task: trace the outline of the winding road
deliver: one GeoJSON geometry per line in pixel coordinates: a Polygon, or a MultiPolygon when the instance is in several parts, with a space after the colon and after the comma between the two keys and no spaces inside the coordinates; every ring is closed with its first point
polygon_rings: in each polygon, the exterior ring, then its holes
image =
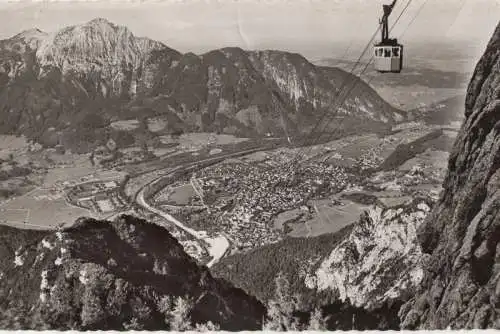
{"type": "Polygon", "coordinates": [[[147,187],[161,179],[170,176],[176,172],[201,165],[205,167],[211,164],[217,163],[227,159],[246,155],[261,151],[269,150],[271,148],[265,147],[261,147],[216,157],[207,159],[181,166],[176,167],[172,169],[167,173],[153,180],[142,186],[140,190],[136,193],[135,200],[136,203],[145,209],[157,215],[174,224],[196,239],[201,241],[208,246],[208,252],[212,258],[205,266],[210,267],[219,261],[226,254],[229,249],[230,244],[227,238],[222,234],[212,237],[205,231],[197,231],[185,225],[170,214],[155,207],[149,204],[144,194],[147,188],[147,187]]]}
{"type": "Polygon", "coordinates": [[[203,231],[197,231],[188,227],[181,222],[170,214],[152,206],[148,203],[146,201],[144,197],[144,187],[138,194],[136,200],[139,205],[148,210],[160,216],[170,222],[174,224],[195,238],[204,242],[209,245],[208,252],[212,256],[212,260],[207,263],[207,267],[210,267],[221,259],[227,251],[229,247],[229,241],[224,236],[220,235],[212,238],[207,235],[207,232],[203,231]]]}

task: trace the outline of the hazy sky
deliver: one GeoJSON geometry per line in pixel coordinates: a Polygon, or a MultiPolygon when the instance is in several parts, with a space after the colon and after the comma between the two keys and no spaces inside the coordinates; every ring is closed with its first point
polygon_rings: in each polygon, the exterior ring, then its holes
{"type": "MultiPolygon", "coordinates": [[[[51,32],[68,25],[83,23],[96,17],[104,17],[115,23],[128,26],[136,35],[157,39],[182,52],[190,51],[198,53],[225,46],[239,46],[246,49],[282,49],[301,53],[311,58],[327,57],[341,54],[352,41],[350,50],[353,54],[359,51],[375,31],[382,10],[381,5],[391,0],[221,0],[116,1],[54,2],[50,1],[8,2],[4,0],[0,5],[0,38],[7,38],[23,30],[36,27],[44,31],[51,32]]],[[[403,43],[416,45],[428,40],[461,40],[467,42],[476,42],[482,47],[487,42],[500,18],[500,0],[413,0],[394,30],[395,37],[400,37],[403,43]],[[412,25],[408,26],[420,8],[421,10],[412,25]]],[[[391,19],[391,25],[409,0],[399,0],[391,19]]]]}

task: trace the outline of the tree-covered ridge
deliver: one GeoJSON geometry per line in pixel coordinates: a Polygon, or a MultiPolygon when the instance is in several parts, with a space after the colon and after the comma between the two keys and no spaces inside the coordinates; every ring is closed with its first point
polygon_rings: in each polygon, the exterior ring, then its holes
{"type": "Polygon", "coordinates": [[[162,330],[179,326],[179,313],[185,313],[193,326],[211,323],[225,330],[258,329],[266,309],[257,300],[223,280],[213,278],[207,268],[199,265],[185,253],[181,245],[165,229],[130,216],[122,216],[111,222],[82,219],[72,227],[53,232],[20,231],[14,228],[2,226],[0,251],[2,260],[0,287],[0,309],[0,324],[2,328],[44,329],[110,329],[120,330],[129,329],[162,330]]]}

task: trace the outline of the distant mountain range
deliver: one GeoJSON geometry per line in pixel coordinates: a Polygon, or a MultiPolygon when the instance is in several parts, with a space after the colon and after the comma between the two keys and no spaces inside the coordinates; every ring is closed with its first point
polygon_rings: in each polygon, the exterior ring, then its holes
{"type": "Polygon", "coordinates": [[[354,88],[338,111],[338,115],[371,124],[388,124],[402,119],[403,113],[392,107],[364,82],[340,69],[313,65],[301,55],[278,51],[247,51],[237,48],[225,48],[198,55],[190,53],[183,54],[151,39],[136,37],[126,28],[99,18],[81,25],[71,26],[50,34],[35,29],[23,32],[9,39],[0,41],[0,116],[3,120],[0,131],[4,133],[21,133],[48,146],[58,144],[81,150],[87,150],[107,140],[112,134],[109,124],[115,120],[136,119],[145,124],[152,119],[161,118],[167,125],[163,133],[151,132],[144,126],[141,136],[146,139],[159,134],[180,131],[214,131],[248,136],[281,135],[287,132],[306,132],[324,111],[334,112],[332,106],[343,84],[354,88]]]}

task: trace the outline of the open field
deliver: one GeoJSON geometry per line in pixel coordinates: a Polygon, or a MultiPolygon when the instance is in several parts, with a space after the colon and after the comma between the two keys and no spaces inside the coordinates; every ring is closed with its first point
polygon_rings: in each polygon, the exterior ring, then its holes
{"type": "Polygon", "coordinates": [[[243,160],[251,162],[259,162],[268,159],[270,153],[262,151],[260,152],[256,152],[252,154],[246,156],[240,159],[243,160]]]}
{"type": "Polygon", "coordinates": [[[177,151],[177,149],[176,148],[162,147],[158,147],[160,148],[155,148],[152,150],[153,154],[157,157],[165,156],[169,154],[171,154],[177,151]]]}
{"type": "Polygon", "coordinates": [[[465,88],[431,88],[416,84],[417,85],[402,86],[395,90],[393,86],[387,85],[379,85],[378,87],[374,87],[377,91],[385,100],[390,102],[393,105],[401,109],[409,111],[414,109],[431,105],[439,101],[455,97],[463,94],[465,88]]]}
{"type": "Polygon", "coordinates": [[[307,150],[312,155],[316,154],[323,161],[335,165],[347,168],[354,167],[360,163],[366,167],[376,167],[392,154],[398,145],[417,139],[432,131],[433,127],[426,126],[419,124],[408,123],[406,127],[404,125],[402,129],[384,137],[373,134],[351,136],[329,142],[307,150]]]}
{"type": "Polygon", "coordinates": [[[394,207],[402,205],[411,202],[412,198],[411,196],[395,196],[393,197],[379,197],[378,200],[387,207],[394,207]]]}
{"type": "Polygon", "coordinates": [[[411,159],[407,161],[398,168],[398,170],[403,171],[409,171],[415,166],[422,166],[423,171],[429,173],[436,172],[443,173],[446,171],[448,164],[449,153],[447,152],[436,150],[427,149],[427,150],[411,159]]]}
{"type": "Polygon", "coordinates": [[[284,228],[284,224],[287,222],[294,220],[298,218],[303,214],[304,214],[304,211],[300,209],[295,209],[287,211],[286,211],[279,214],[274,220],[274,228],[276,229],[283,230],[284,228]]]}
{"type": "Polygon", "coordinates": [[[249,140],[246,138],[239,138],[232,135],[219,134],[209,133],[186,133],[178,137],[166,136],[160,136],[160,139],[163,144],[177,143],[179,144],[178,149],[188,151],[195,151],[206,147],[210,145],[214,145],[219,146],[235,144],[243,142],[249,140]]]}
{"type": "Polygon", "coordinates": [[[454,139],[447,134],[446,135],[442,129],[438,129],[430,132],[410,142],[399,144],[388,157],[387,156],[380,168],[383,170],[394,170],[411,159],[420,155],[430,149],[446,151],[452,148],[454,139]]]}
{"type": "Polygon", "coordinates": [[[62,196],[56,196],[51,192],[44,190],[38,189],[13,199],[4,205],[0,207],[8,215],[7,218],[15,220],[20,218],[21,213],[14,214],[16,211],[21,212],[27,212],[25,219],[28,224],[44,226],[47,228],[53,228],[62,223],[66,225],[72,224],[76,219],[82,216],[93,216],[89,211],[76,207],[68,205],[62,196]]]}
{"type": "Polygon", "coordinates": [[[128,120],[121,120],[113,122],[109,125],[114,129],[119,130],[129,131],[137,129],[139,126],[139,121],[136,119],[132,119],[128,120]]]}
{"type": "Polygon", "coordinates": [[[334,233],[351,224],[357,221],[361,213],[369,207],[351,201],[345,200],[341,201],[343,205],[332,205],[330,200],[316,200],[311,203],[315,210],[315,218],[303,223],[304,227],[294,229],[289,235],[293,237],[311,237],[329,233],[334,233]]]}
{"type": "Polygon", "coordinates": [[[15,155],[15,151],[26,149],[30,146],[27,142],[25,137],[19,137],[11,135],[0,135],[0,159],[8,159],[11,154],[15,155]]]}
{"type": "Polygon", "coordinates": [[[20,137],[12,135],[0,135],[0,150],[9,149],[19,149],[27,146],[28,144],[25,137],[20,137]]]}
{"type": "Polygon", "coordinates": [[[177,205],[187,205],[190,203],[190,199],[196,195],[196,194],[191,184],[186,184],[181,186],[174,188],[172,192],[169,197],[169,202],[173,202],[177,205]]]}
{"type": "Polygon", "coordinates": [[[9,222],[24,222],[28,220],[29,218],[29,210],[25,209],[8,209],[0,208],[0,217],[1,215],[0,221],[9,222]]]}
{"type": "Polygon", "coordinates": [[[111,170],[98,170],[97,168],[93,167],[89,164],[76,167],[64,167],[49,169],[44,180],[44,187],[49,187],[61,182],[64,184],[70,185],[85,182],[97,181],[105,179],[122,179],[127,173],[111,170]]]}

